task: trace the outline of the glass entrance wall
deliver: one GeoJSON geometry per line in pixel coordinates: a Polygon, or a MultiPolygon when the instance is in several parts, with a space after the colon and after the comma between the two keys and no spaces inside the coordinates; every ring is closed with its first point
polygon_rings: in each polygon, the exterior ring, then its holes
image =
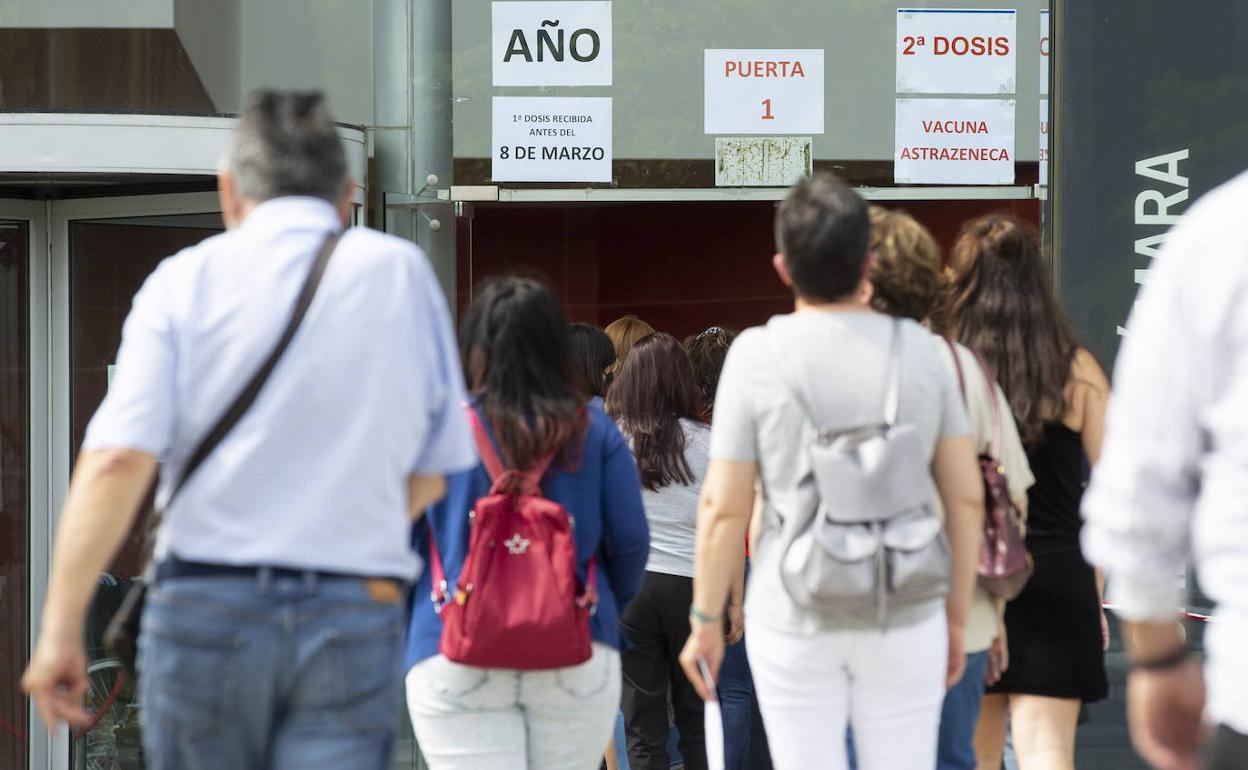
{"type": "MultiPolygon", "coordinates": [[[[89,421],[106,394],[124,322],[135,293],[161,260],[224,229],[219,214],[187,214],[179,215],[81,220],[68,222],[68,289],[70,398],[70,435],[66,447],[72,459],[80,448],[89,421]]],[[[140,517],[113,563],[102,576],[87,621],[88,682],[87,705],[97,719],[88,729],[76,731],[71,749],[72,767],[107,767],[119,770],[137,770],[143,766],[138,723],[140,705],[135,697],[134,682],[127,682],[118,663],[110,659],[102,644],[103,631],[140,569],[143,537],[152,506],[150,497],[142,506],[140,517]]]]}
{"type": "Polygon", "coordinates": [[[23,768],[27,762],[28,702],[20,690],[19,681],[27,655],[29,631],[29,550],[30,492],[29,397],[30,370],[29,329],[29,274],[30,226],[26,221],[0,220],[0,767],[23,768]]]}
{"type": "MultiPolygon", "coordinates": [[[[790,311],[793,297],[772,270],[774,201],[711,202],[662,202],[650,203],[478,204],[459,222],[457,304],[461,317],[476,287],[491,277],[518,271],[544,280],[554,291],[572,320],[604,326],[624,314],[636,314],[658,329],[683,337],[715,325],[738,330],[765,322],[771,315],[790,311]]],[[[964,221],[987,213],[1004,212],[1037,225],[1038,208],[1034,200],[931,200],[880,203],[886,207],[904,209],[926,225],[947,253],[964,221]]]]}

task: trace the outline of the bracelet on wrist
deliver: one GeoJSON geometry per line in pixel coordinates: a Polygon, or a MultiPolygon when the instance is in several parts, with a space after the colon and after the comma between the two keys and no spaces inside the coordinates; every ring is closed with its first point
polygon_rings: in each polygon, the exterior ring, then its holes
{"type": "Polygon", "coordinates": [[[1146,660],[1134,660],[1129,664],[1132,670],[1155,672],[1167,671],[1175,668],[1186,662],[1191,656],[1191,651],[1184,646],[1177,649],[1167,654],[1146,660]]]}
{"type": "Polygon", "coordinates": [[[724,614],[712,615],[702,612],[695,607],[691,607],[689,615],[690,619],[696,622],[706,624],[723,622],[724,618],[724,614]]]}

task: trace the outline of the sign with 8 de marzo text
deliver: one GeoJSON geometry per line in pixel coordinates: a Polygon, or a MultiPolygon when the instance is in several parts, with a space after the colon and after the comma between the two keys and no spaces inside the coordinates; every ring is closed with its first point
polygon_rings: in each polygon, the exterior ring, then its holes
{"type": "Polygon", "coordinates": [[[496,182],[610,182],[612,178],[612,99],[608,97],[493,97],[493,138],[492,179],[496,182]]]}
{"type": "Polygon", "coordinates": [[[612,3],[602,0],[555,2],[493,2],[492,7],[492,41],[491,46],[494,86],[612,86],[612,3]]]}

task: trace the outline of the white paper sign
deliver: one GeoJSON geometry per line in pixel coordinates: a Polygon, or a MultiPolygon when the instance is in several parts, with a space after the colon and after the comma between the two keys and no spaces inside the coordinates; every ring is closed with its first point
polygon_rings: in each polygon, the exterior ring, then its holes
{"type": "Polygon", "coordinates": [[[582,1],[564,1],[550,2],[492,2],[492,40],[493,86],[612,86],[612,3],[604,0],[582,1]]]}
{"type": "Polygon", "coordinates": [[[949,94],[1010,94],[1015,92],[1017,13],[1013,10],[965,9],[903,9],[897,10],[896,89],[898,93],[949,94]]]}
{"type": "Polygon", "coordinates": [[[608,97],[493,97],[493,145],[492,180],[498,182],[610,182],[612,178],[612,99],[608,97]]]}
{"type": "Polygon", "coordinates": [[[899,184],[969,184],[1000,185],[1014,183],[1015,127],[1015,100],[953,99],[896,99],[895,155],[895,181],[899,184]]]}
{"type": "Polygon", "coordinates": [[[1043,97],[1049,94],[1049,65],[1050,61],[1051,39],[1050,12],[1046,10],[1040,13],[1040,93],[1043,97]]]}
{"type": "Polygon", "coordinates": [[[1042,99],[1040,103],[1040,110],[1039,163],[1039,185],[1048,186],[1049,156],[1049,99],[1042,99]]]}
{"type": "Polygon", "coordinates": [[[818,135],[824,133],[824,51],[820,49],[707,49],[704,54],[704,130],[706,134],[746,134],[763,135],[786,134],[818,135]]]}

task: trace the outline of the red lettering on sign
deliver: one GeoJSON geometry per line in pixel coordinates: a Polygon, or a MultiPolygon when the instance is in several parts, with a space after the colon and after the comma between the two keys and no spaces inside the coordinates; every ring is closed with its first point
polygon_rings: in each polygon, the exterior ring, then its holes
{"type": "Polygon", "coordinates": [[[903,147],[901,154],[901,160],[936,161],[979,161],[1010,162],[1010,155],[1007,149],[994,147],[987,148],[981,147],[903,147]]]}
{"type": "Polygon", "coordinates": [[[725,61],[725,78],[729,78],[735,75],[741,78],[805,78],[806,74],[800,61],[779,60],[725,61]]]}
{"type": "Polygon", "coordinates": [[[975,36],[970,38],[963,36],[950,37],[944,36],[933,36],[933,54],[937,56],[951,55],[956,56],[971,56],[980,57],[1007,56],[1010,52],[1009,37],[991,37],[975,36]]]}
{"type": "Polygon", "coordinates": [[[959,134],[968,133],[972,134],[985,133],[989,131],[986,121],[960,121],[954,120],[936,121],[922,120],[921,124],[924,132],[929,133],[959,134]]]}

